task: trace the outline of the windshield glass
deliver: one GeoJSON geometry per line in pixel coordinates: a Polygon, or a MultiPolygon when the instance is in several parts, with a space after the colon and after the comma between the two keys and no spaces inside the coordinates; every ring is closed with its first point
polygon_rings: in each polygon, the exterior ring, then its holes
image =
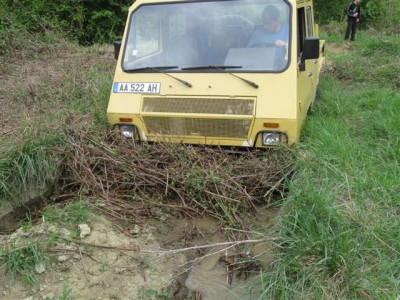
{"type": "MultiPolygon", "coordinates": [[[[189,68],[207,70],[207,66],[229,66],[238,68],[230,68],[231,72],[268,71],[274,72],[284,70],[288,63],[289,35],[290,5],[283,0],[233,0],[231,1],[216,1],[171,3],[163,4],[142,5],[131,14],[127,40],[124,51],[123,66],[124,71],[147,67],[160,68],[164,66],[176,66],[175,71],[189,68]]],[[[215,71],[215,68],[209,69],[215,71]]]]}

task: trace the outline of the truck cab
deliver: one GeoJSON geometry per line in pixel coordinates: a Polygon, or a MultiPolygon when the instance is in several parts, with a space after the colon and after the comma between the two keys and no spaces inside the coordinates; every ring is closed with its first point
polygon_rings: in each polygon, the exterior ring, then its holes
{"type": "Polygon", "coordinates": [[[324,42],[318,38],[318,27],[314,22],[312,0],[247,0],[175,1],[138,0],[130,7],[127,22],[122,41],[114,45],[117,62],[107,113],[109,124],[118,130],[122,137],[136,141],[164,141],[208,145],[264,148],[284,143],[291,145],[299,141],[300,132],[309,108],[314,100],[320,72],[324,59],[324,42]]]}

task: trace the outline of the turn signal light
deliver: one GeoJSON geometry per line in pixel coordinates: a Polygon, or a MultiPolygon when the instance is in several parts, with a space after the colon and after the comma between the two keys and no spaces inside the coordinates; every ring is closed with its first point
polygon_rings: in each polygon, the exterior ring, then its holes
{"type": "Polygon", "coordinates": [[[122,122],[127,122],[125,123],[129,122],[132,122],[132,118],[119,118],[119,121],[122,122]]]}
{"type": "Polygon", "coordinates": [[[262,124],[265,126],[263,127],[268,128],[279,128],[279,123],[276,123],[266,122],[262,124]]]}

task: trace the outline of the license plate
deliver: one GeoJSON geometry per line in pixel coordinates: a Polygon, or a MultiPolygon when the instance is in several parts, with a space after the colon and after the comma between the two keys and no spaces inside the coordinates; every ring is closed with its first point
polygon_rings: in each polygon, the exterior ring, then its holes
{"type": "Polygon", "coordinates": [[[160,83],[148,82],[135,82],[131,83],[127,82],[114,82],[113,91],[115,93],[142,93],[140,94],[149,93],[159,93],[161,84],[160,83]]]}

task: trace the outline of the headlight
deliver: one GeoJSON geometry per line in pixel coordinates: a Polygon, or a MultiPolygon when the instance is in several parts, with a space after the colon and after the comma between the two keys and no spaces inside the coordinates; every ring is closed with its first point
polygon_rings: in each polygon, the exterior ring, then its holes
{"type": "Polygon", "coordinates": [[[135,127],[130,125],[119,125],[120,132],[122,137],[128,138],[133,140],[135,132],[135,127]]]}
{"type": "Polygon", "coordinates": [[[263,132],[262,135],[262,141],[263,145],[268,146],[276,145],[287,142],[287,139],[286,134],[285,134],[281,132],[263,132]]]}

